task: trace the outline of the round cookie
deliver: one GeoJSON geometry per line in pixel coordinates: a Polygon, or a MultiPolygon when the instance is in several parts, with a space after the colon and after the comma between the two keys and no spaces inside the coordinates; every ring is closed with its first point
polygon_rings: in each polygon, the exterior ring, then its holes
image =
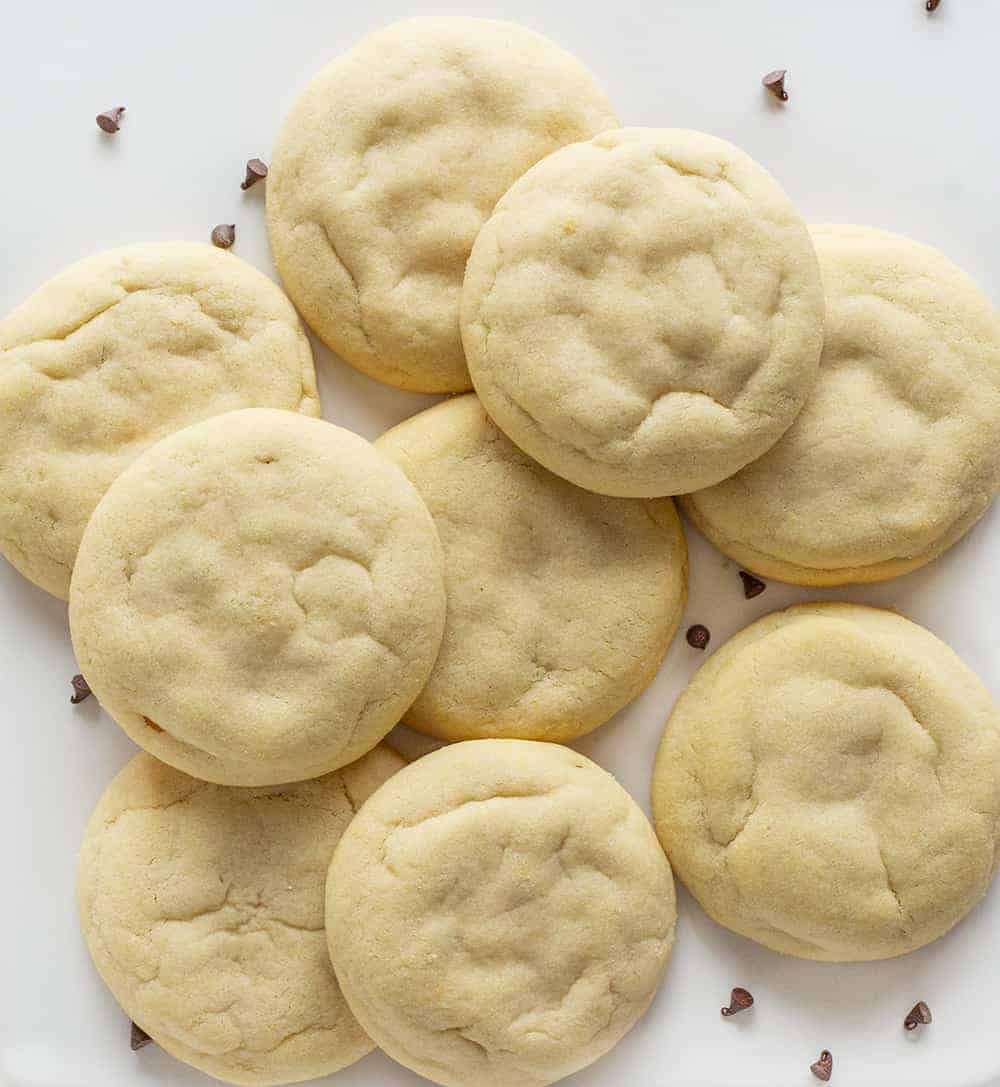
{"type": "Polygon", "coordinates": [[[375,445],[405,472],[434,516],[444,551],[448,606],[444,640],[429,682],[405,715],[406,724],[444,740],[496,737],[567,741],[604,723],[650,683],[676,630],[686,600],[687,552],[683,533],[671,499],[640,500],[611,498],[579,489],[532,462],[495,427],[473,394],[441,403],[390,430],[375,445]]]}
{"type": "Polygon", "coordinates": [[[996,870],[1000,805],[1000,714],[979,680],[948,647],[924,629],[894,613],[849,603],[799,605],[758,620],[726,643],[701,667],[674,707],[657,756],[651,793],[656,830],[678,876],[715,921],[769,948],[803,958],[839,962],[883,959],[912,951],[943,935],[983,897],[996,870]]]}
{"type": "Polygon", "coordinates": [[[512,440],[550,470],[587,489],[611,495],[645,497],[683,493],[720,481],[766,451],[793,422],[814,380],[822,343],[823,303],[818,267],[806,226],[774,179],[742,151],[715,137],[685,130],[632,128],[608,132],[550,155],[511,187],[479,234],[468,264],[461,306],[462,332],[472,379],[487,411],[512,440]]]}
{"type": "Polygon", "coordinates": [[[347,362],[376,379],[404,388],[427,392],[461,391],[471,387],[460,336],[458,310],[464,268],[476,234],[501,195],[526,169],[558,147],[588,138],[619,123],[601,89],[580,61],[541,35],[512,23],[464,17],[421,17],[398,22],[372,34],[315,76],[286,119],[272,157],[267,189],[268,224],[274,258],[286,288],[312,329],[347,362]]]}
{"type": "Polygon", "coordinates": [[[956,542],[988,508],[1000,485],[1000,318],[974,282],[939,252],[896,235],[865,227],[831,225],[812,228],[827,299],[826,337],[818,382],[793,426],[771,450],[733,478],[684,499],[685,512],[710,541],[747,568],[782,581],[817,586],[885,580],[923,566],[956,542]]]}
{"type": "Polygon", "coordinates": [[[432,518],[404,474],[363,439],[332,424],[277,410],[249,409],[206,420],[159,442],[117,478],[100,503],[84,535],[71,587],[69,617],[78,664],[96,696],[131,738],[162,760],[198,778],[232,785],[266,785],[314,777],[356,760],[391,729],[427,681],[440,644],[445,614],[442,553],[432,518]]]}
{"type": "Polygon", "coordinates": [[[112,781],[91,817],[78,862],[78,903],[83,934],[97,969],[126,1013],[171,1055],[225,1082],[252,1085],[285,1084],[327,1075],[363,1057],[374,1047],[347,1007],[329,962],[324,931],[324,883],[334,847],[360,804],[405,763],[392,749],[381,744],[357,762],[313,781],[264,789],[236,789],[195,780],[143,753],[135,757],[112,781]]]}
{"type": "Polygon", "coordinates": [[[392,1059],[446,1087],[543,1087],[593,1062],[613,1047],[645,1011],[659,983],[672,944],[676,914],[672,875],[649,824],[637,805],[609,774],[568,747],[520,740],[476,740],[445,747],[414,762],[377,791],[345,833],[333,855],[327,889],[327,928],[331,956],[343,993],[362,1026],[392,1059]]]}
{"type": "Polygon", "coordinates": [[[142,244],[101,253],[77,263],[50,280],[0,322],[0,551],[22,574],[52,594],[66,599],[78,546],[89,517],[108,486],[139,453],[165,435],[210,416],[245,407],[275,407],[318,416],[319,403],[311,350],[292,305],[272,281],[242,260],[205,244],[175,242],[142,244]]]}

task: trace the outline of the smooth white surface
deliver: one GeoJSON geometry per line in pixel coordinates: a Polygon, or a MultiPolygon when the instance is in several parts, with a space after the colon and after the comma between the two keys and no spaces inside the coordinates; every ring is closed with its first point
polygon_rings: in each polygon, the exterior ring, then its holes
{"type": "MultiPolygon", "coordinates": [[[[60,267],[99,248],[151,239],[206,238],[216,222],[237,222],[236,252],[272,274],[263,222],[263,186],[241,194],[244,161],[267,156],[279,120],[310,73],[365,32],[404,14],[448,12],[517,18],[577,52],[603,80],[625,123],[701,128],[739,143],[775,173],[810,220],[869,222],[938,246],[979,279],[996,304],[1000,301],[1000,220],[996,214],[999,6],[995,0],[942,0],[937,14],[927,17],[921,0],[639,0],[428,4],[379,2],[352,5],[306,0],[174,0],[170,4],[11,1],[2,5],[0,99],[3,103],[0,312],[5,312],[60,267]],[[763,72],[788,67],[788,106],[774,104],[758,84],[763,72]],[[95,128],[94,113],[120,103],[128,107],[121,133],[109,140],[95,128]]],[[[950,936],[909,957],[875,965],[830,966],[781,958],[714,926],[682,892],[677,947],[662,990],[648,1015],[613,1054],[571,1080],[575,1087],[628,1083],[632,1087],[809,1087],[809,1064],[824,1047],[834,1052],[836,1087],[973,1087],[1000,1082],[993,992],[1000,969],[1000,887],[950,936]],[[753,990],[758,1006],[730,1022],[717,1012],[737,983],[753,990]],[[935,1023],[906,1037],[901,1020],[917,998],[929,1001],[935,1023]]],[[[0,798],[3,894],[0,898],[0,1084],[63,1087],[193,1087],[211,1082],[154,1048],[130,1052],[127,1021],[98,981],[77,932],[73,899],[75,849],[91,807],[132,746],[92,701],[71,708],[68,682],[75,669],[62,606],[0,563],[0,713],[5,741],[0,798]]],[[[702,621],[712,629],[712,649],[757,615],[814,596],[894,606],[950,642],[1000,697],[1000,513],[994,511],[967,539],[928,569],[879,587],[814,593],[773,585],[755,601],[744,601],[736,569],[691,531],[692,597],[683,626],[702,621]]],[[[614,772],[646,807],[651,762],[668,709],[701,658],[680,636],[648,693],[578,747],[614,772]]],[[[317,351],[326,417],[371,437],[430,401],[381,386],[317,351]]],[[[423,1082],[377,1053],[328,1081],[348,1087],[402,1087],[423,1082]]]]}

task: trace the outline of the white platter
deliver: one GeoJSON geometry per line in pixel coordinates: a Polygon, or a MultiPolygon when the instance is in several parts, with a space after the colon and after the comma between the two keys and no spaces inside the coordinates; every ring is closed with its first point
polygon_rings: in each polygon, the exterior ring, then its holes
{"type": "MultiPolygon", "coordinates": [[[[0,6],[0,100],[3,104],[0,313],[64,265],[99,248],[151,239],[206,238],[216,222],[237,222],[237,252],[271,274],[259,188],[243,195],[238,187],[246,157],[267,157],[276,126],[307,75],[366,31],[402,15],[435,11],[488,15],[522,20],[573,50],[599,74],[626,123],[698,127],[738,142],[773,171],[810,220],[869,222],[937,245],[974,275],[1000,304],[1000,216],[997,211],[1000,6],[993,0],[945,0],[931,17],[920,0],[642,0],[425,4],[380,2],[344,6],[316,0],[175,0],[170,4],[11,1],[0,6]],[[758,86],[763,72],[787,66],[791,101],[779,107],[758,86]],[[93,125],[94,113],[119,103],[129,107],[121,134],[109,141],[93,125]]],[[[677,946],[664,986],[646,1018],[610,1056],[572,1079],[574,1087],[627,1083],[632,1087],[809,1087],[809,1065],[823,1047],[834,1051],[837,1087],[981,1087],[1000,1083],[994,991],[1000,972],[1000,887],[950,935],[916,954],[876,965],[831,966],[781,958],[716,927],[682,892],[677,946]],[[755,1010],[728,1022],[717,1011],[736,983],[755,992],[755,1010]],[[917,998],[931,1004],[935,1023],[913,1037],[903,1034],[901,1019],[917,998]]],[[[68,680],[75,670],[62,604],[33,588],[0,561],[0,715],[4,745],[0,768],[0,881],[0,1083],[6,1087],[206,1087],[210,1081],[151,1047],[131,1053],[127,1022],[93,972],[77,931],[73,902],[74,852],[91,807],[132,746],[92,701],[71,708],[68,680]]],[[[1000,513],[994,511],[969,537],[929,569],[880,587],[813,593],[772,584],[755,601],[744,601],[736,569],[691,531],[692,591],[684,624],[706,622],[714,647],[759,614],[813,596],[894,606],[950,642],[1000,698],[1000,513]]],[[[701,658],[680,637],[651,688],[632,706],[578,746],[616,774],[645,807],[652,758],[668,709],[701,658]]],[[[377,385],[317,350],[326,416],[371,437],[430,401],[377,385]]],[[[349,1087],[403,1087],[423,1082],[378,1053],[326,1082],[349,1087]]],[[[410,733],[396,738],[412,754],[422,742],[410,733]]]]}

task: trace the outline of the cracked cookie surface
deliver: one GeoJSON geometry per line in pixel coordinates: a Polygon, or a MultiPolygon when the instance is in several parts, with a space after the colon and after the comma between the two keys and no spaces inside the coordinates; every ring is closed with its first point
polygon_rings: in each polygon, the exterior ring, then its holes
{"type": "Polygon", "coordinates": [[[766,451],[792,423],[814,379],[822,345],[823,303],[818,267],[807,228],[777,183],[745,153],[722,140],[689,130],[631,128],[612,131],[555,152],[512,185],[476,239],[466,272],[461,307],[462,334],[473,382],[489,414],[514,442],[552,471],[585,488],[612,495],[646,497],[683,493],[720,481],[766,451]]]}
{"type": "Polygon", "coordinates": [[[582,490],[547,471],[518,449],[491,423],[476,396],[454,398],[417,415],[384,434],[375,446],[397,463],[420,493],[435,520],[444,551],[448,606],[444,640],[431,678],[405,716],[406,724],[445,740],[497,737],[565,741],[598,727],[645,688],[654,675],[677,628],[686,597],[688,551],[671,499],[617,499],[582,490]]]}
{"type": "Polygon", "coordinates": [[[78,903],[83,934],[98,971],[128,1015],[171,1055],[226,1082],[251,1085],[290,1083],[325,1075],[356,1061],[374,1047],[344,1002],[326,952],[323,888],[332,851],[359,805],[405,763],[391,748],[381,744],[357,762],[311,782],[256,789],[230,788],[195,780],[143,753],[132,759],[110,784],[91,818],[81,848],[78,867],[78,903]]]}
{"type": "Polygon", "coordinates": [[[448,746],[411,764],[371,798],[340,842],[331,865],[327,891],[327,925],[334,968],[348,1003],[369,1034],[394,1060],[447,1087],[541,1087],[593,1062],[615,1045],[646,1009],[659,983],[672,944],[676,914],[672,875],[653,831],[637,805],[609,774],[567,747],[520,740],[475,740],[448,746]]]}
{"type": "Polygon", "coordinates": [[[199,243],[151,243],[103,252],[75,264],[49,281],[0,322],[0,552],[27,578],[65,600],[78,546],[88,519],[108,486],[137,455],[161,438],[199,420],[239,408],[262,406],[319,415],[319,403],[311,350],[292,305],[272,281],[241,259],[199,243]]]}
{"type": "Polygon", "coordinates": [[[757,621],[728,641],[701,667],[677,703],[665,731],[654,769],[652,792],[655,827],[678,876],[715,921],[774,950],[809,959],[836,961],[880,960],[919,948],[947,932],[983,897],[996,871],[1000,798],[1000,714],[980,681],[945,644],[921,627],[892,612],[850,604],[823,603],[796,606],[757,621]]]}
{"type": "Polygon", "coordinates": [[[586,68],[570,54],[537,33],[507,22],[463,17],[422,17],[395,23],[369,36],[314,77],[286,119],[272,157],[267,186],[267,213],[272,250],[283,283],[311,328],[344,360],[373,377],[399,387],[428,392],[463,391],[471,386],[460,336],[458,310],[464,268],[476,234],[501,195],[526,169],[555,149],[618,125],[605,95],[586,68]]]}
{"type": "Polygon", "coordinates": [[[334,425],[281,410],[249,409],[210,419],[173,435],[146,452],[112,484],[85,531],[71,587],[69,621],[78,663],[99,701],[133,739],[160,759],[199,778],[231,785],[264,785],[313,777],[351,762],[372,747],[392,728],[423,686],[436,658],[444,623],[443,559],[436,529],[422,500],[400,470],[363,439],[334,425]]]}
{"type": "Polygon", "coordinates": [[[880,581],[909,572],[934,559],[964,535],[989,507],[1000,485],[1000,317],[973,281],[941,253],[897,235],[866,227],[825,225],[812,228],[826,293],[826,335],[819,377],[799,417],[772,450],[733,477],[681,500],[693,523],[719,548],[752,571],[795,584],[820,585],[880,581]]]}

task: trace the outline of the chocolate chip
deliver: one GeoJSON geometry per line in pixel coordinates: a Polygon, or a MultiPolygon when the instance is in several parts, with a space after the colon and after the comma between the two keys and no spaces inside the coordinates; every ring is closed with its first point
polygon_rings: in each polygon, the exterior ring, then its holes
{"type": "Polygon", "coordinates": [[[213,229],[211,235],[212,244],[218,248],[227,249],[231,247],[235,240],[235,224],[220,224],[213,229]]]}
{"type": "Polygon", "coordinates": [[[926,0],[925,7],[928,12],[934,12],[938,7],[940,3],[940,0],[926,0]]]}
{"type": "Polygon", "coordinates": [[[268,165],[258,158],[254,158],[247,161],[246,166],[246,176],[240,187],[245,191],[261,180],[265,179],[268,174],[268,165]]]}
{"type": "Polygon", "coordinates": [[[746,599],[751,599],[761,594],[766,588],[766,584],[761,580],[749,573],[741,570],[739,574],[743,584],[744,595],[746,599]]]}
{"type": "Polygon", "coordinates": [[[722,1016],[729,1017],[749,1008],[754,1005],[754,999],[751,993],[744,988],[738,987],[734,987],[731,992],[730,1003],[728,1007],[724,1007],[720,1008],[722,1016]]]}
{"type": "Polygon", "coordinates": [[[136,1051],[150,1044],[152,1041],[151,1037],[140,1027],[133,1021],[131,1024],[131,1034],[130,1043],[132,1051],[136,1051]]]}
{"type": "Polygon", "coordinates": [[[91,689],[89,685],[82,674],[72,676],[71,685],[74,693],[71,696],[70,700],[72,704],[79,704],[91,695],[91,689]]]}
{"type": "Polygon", "coordinates": [[[787,101],[789,97],[784,85],[787,70],[782,69],[769,72],[762,79],[762,85],[781,101],[787,101]]]}
{"type": "Polygon", "coordinates": [[[695,624],[688,628],[686,635],[686,640],[691,647],[701,650],[705,650],[710,640],[710,632],[707,627],[701,624],[695,624]]]}
{"type": "Polygon", "coordinates": [[[831,1079],[833,1066],[833,1060],[831,1052],[827,1050],[822,1050],[818,1060],[814,1062],[810,1065],[810,1070],[814,1076],[822,1081],[826,1082],[831,1079]]]}
{"type": "Polygon", "coordinates": [[[121,118],[125,111],[125,107],[119,106],[100,113],[96,117],[96,124],[106,133],[113,134],[119,131],[121,118]]]}
{"type": "Polygon", "coordinates": [[[914,1031],[918,1026],[928,1024],[932,1022],[932,1016],[928,1005],[922,1001],[918,1001],[913,1007],[904,1019],[904,1028],[908,1031],[914,1031]]]}

